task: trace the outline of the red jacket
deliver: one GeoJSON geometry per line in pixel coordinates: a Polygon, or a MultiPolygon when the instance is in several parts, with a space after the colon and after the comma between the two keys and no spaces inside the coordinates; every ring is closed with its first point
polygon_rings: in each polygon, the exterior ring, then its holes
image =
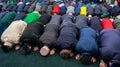
{"type": "Polygon", "coordinates": [[[117,0],[117,2],[120,2],[120,0],[117,0]]]}
{"type": "Polygon", "coordinates": [[[56,13],[57,14],[61,13],[60,12],[60,7],[57,5],[56,5],[53,7],[52,14],[56,13]]]}
{"type": "Polygon", "coordinates": [[[101,22],[102,24],[102,28],[105,29],[109,28],[114,29],[112,22],[109,18],[103,18],[101,22]]]}

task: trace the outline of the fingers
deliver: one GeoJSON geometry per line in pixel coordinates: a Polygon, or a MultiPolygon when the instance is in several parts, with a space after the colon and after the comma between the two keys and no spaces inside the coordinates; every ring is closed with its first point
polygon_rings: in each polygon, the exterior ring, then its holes
{"type": "Polygon", "coordinates": [[[95,57],[92,57],[91,60],[92,63],[95,63],[96,61],[95,57]]]}
{"type": "Polygon", "coordinates": [[[102,62],[100,63],[100,67],[107,67],[107,64],[102,62]]]}
{"type": "Polygon", "coordinates": [[[54,55],[55,53],[55,49],[51,49],[53,50],[50,50],[50,55],[54,55]]]}
{"type": "Polygon", "coordinates": [[[39,47],[35,46],[33,49],[33,51],[38,51],[39,49],[39,47]]]}
{"type": "Polygon", "coordinates": [[[77,54],[75,58],[77,59],[75,60],[80,60],[81,59],[81,55],[79,54],[77,54]]]}
{"type": "Polygon", "coordinates": [[[70,55],[71,57],[75,55],[74,54],[73,52],[70,52],[70,55]]]}
{"type": "Polygon", "coordinates": [[[19,44],[18,46],[17,44],[15,47],[15,50],[19,50],[20,48],[19,44]]]}

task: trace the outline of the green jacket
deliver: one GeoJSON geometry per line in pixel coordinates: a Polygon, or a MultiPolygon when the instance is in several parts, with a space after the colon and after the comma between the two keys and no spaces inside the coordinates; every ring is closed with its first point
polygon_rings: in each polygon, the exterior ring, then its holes
{"type": "Polygon", "coordinates": [[[33,13],[28,13],[24,20],[27,24],[34,22],[39,21],[40,17],[41,16],[37,13],[31,12],[33,13]]]}
{"type": "Polygon", "coordinates": [[[15,17],[16,16],[16,12],[8,12],[0,21],[7,23],[11,23],[15,17]]]}
{"type": "Polygon", "coordinates": [[[88,8],[88,4],[84,4],[83,6],[87,8],[88,8]]]}
{"type": "Polygon", "coordinates": [[[14,4],[14,0],[8,0],[9,4],[14,4]]]}

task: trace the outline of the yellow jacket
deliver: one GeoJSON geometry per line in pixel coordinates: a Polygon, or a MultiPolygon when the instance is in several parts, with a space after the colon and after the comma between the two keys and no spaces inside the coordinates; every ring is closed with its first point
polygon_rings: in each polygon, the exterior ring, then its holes
{"type": "Polygon", "coordinates": [[[87,14],[87,8],[83,6],[80,8],[80,15],[82,15],[86,16],[87,14]]]}

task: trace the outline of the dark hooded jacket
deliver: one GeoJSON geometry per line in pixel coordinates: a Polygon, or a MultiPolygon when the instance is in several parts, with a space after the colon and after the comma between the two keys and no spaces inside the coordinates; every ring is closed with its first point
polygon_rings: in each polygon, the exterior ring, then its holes
{"type": "Polygon", "coordinates": [[[44,33],[43,34],[40,38],[39,40],[44,44],[42,45],[47,44],[47,46],[51,48],[55,48],[56,47],[56,43],[58,36],[58,35],[60,28],[61,20],[61,16],[59,15],[53,15],[51,20],[45,27],[44,33]]]}
{"type": "Polygon", "coordinates": [[[85,26],[88,26],[88,18],[87,17],[82,15],[78,15],[76,18],[75,23],[78,29],[79,28],[80,29],[85,26]]]}
{"type": "Polygon", "coordinates": [[[100,50],[99,48],[100,52],[101,58],[106,61],[112,61],[114,63],[119,63],[120,65],[120,40],[119,42],[120,38],[120,32],[118,30],[112,29],[105,29],[101,31],[100,34],[99,40],[100,46],[100,50]]]}
{"type": "Polygon", "coordinates": [[[44,29],[43,25],[39,22],[36,22],[28,24],[21,37],[20,36],[20,41],[23,46],[25,44],[23,43],[28,43],[32,46],[37,45],[35,44],[39,44],[39,38],[42,34],[44,29]]]}
{"type": "Polygon", "coordinates": [[[24,12],[26,12],[27,14],[29,7],[30,9],[31,4],[29,4],[24,7],[24,12]]]}
{"type": "Polygon", "coordinates": [[[18,13],[14,19],[14,21],[19,20],[23,20],[26,16],[27,15],[23,12],[19,12],[21,13],[18,13]]]}
{"type": "Polygon", "coordinates": [[[62,21],[63,19],[60,29],[60,34],[57,41],[58,48],[61,50],[62,49],[69,49],[74,50],[76,45],[77,41],[78,30],[76,26],[73,22],[73,17],[74,16],[70,15],[65,14],[64,16],[63,14],[62,21]]]}
{"type": "Polygon", "coordinates": [[[41,23],[44,25],[47,25],[45,24],[49,23],[50,19],[51,21],[52,16],[48,14],[42,14],[40,18],[41,23]]]}
{"type": "Polygon", "coordinates": [[[23,12],[25,7],[25,4],[20,4],[17,9],[17,12],[23,12]]]}
{"type": "Polygon", "coordinates": [[[89,26],[93,29],[98,33],[101,33],[99,32],[103,29],[102,28],[101,22],[99,17],[95,16],[91,18],[89,22],[89,26]]]}

